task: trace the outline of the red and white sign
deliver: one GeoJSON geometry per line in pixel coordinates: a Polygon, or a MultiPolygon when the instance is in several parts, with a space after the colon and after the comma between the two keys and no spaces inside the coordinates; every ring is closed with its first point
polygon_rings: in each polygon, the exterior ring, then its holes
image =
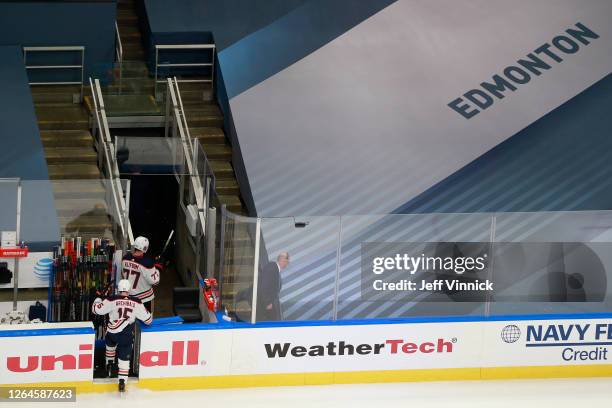
{"type": "Polygon", "coordinates": [[[59,323],[11,325],[0,326],[0,384],[16,384],[79,381],[91,381],[93,377],[94,339],[93,327],[91,322],[84,323],[59,323]],[[92,333],[58,334],[41,335],[41,330],[58,329],[74,329],[76,328],[92,328],[92,333]]]}
{"type": "Polygon", "coordinates": [[[20,258],[27,257],[28,255],[28,249],[27,247],[23,248],[19,247],[0,247],[0,258],[20,258]]]}

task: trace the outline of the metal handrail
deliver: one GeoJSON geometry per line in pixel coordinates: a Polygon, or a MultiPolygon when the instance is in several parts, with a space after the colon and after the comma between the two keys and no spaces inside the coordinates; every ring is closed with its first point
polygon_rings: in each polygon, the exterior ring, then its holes
{"type": "Polygon", "coordinates": [[[93,81],[89,79],[94,107],[93,111],[95,117],[93,135],[99,156],[98,165],[105,169],[110,182],[113,204],[119,219],[118,221],[125,245],[133,245],[134,239],[130,222],[127,216],[128,211],[123,192],[120,179],[120,174],[116,158],[116,151],[111,139],[100,84],[98,78],[93,81]]]}
{"type": "MultiPolygon", "coordinates": [[[[168,92],[171,98],[167,98],[167,103],[172,103],[172,110],[173,118],[177,126],[183,149],[188,171],[191,179],[194,190],[196,200],[196,204],[201,216],[201,211],[205,209],[204,198],[204,190],[201,184],[195,159],[193,143],[188,136],[188,127],[185,126],[186,122],[184,118],[184,113],[179,105],[177,96],[178,90],[178,85],[172,78],[168,78],[168,92]]],[[[204,220],[202,217],[202,227],[204,227],[204,220]]]]}
{"type": "MultiPolygon", "coordinates": [[[[192,138],[187,120],[179,87],[179,81],[176,77],[167,79],[170,88],[169,95],[174,96],[173,105],[176,100],[176,108],[178,108],[178,112],[177,121],[181,123],[187,144],[192,154],[192,161],[194,164],[196,175],[199,177],[197,166],[198,145],[195,138],[192,138]]],[[[211,192],[216,194],[215,188],[216,184],[216,176],[212,173],[206,176],[211,178],[210,191],[204,189],[205,193],[211,192]]],[[[210,162],[204,150],[202,150],[203,156],[199,160],[204,162],[207,169],[212,169],[210,162]]],[[[204,208],[207,208],[211,198],[205,194],[205,202],[204,208]]],[[[165,136],[168,137],[169,126],[167,121],[165,136]]],[[[167,114],[170,112],[170,109],[166,108],[167,114]]]]}
{"type": "Polygon", "coordinates": [[[123,50],[121,38],[120,33],[117,22],[115,20],[115,24],[116,44],[116,52],[117,62],[122,62],[123,60],[123,50]]]}
{"type": "MultiPolygon", "coordinates": [[[[176,91],[175,94],[177,98],[178,102],[178,107],[180,111],[180,119],[182,123],[186,136],[190,148],[194,155],[196,154],[195,145],[191,137],[189,127],[187,123],[187,120],[182,100],[182,98],[176,77],[174,77],[174,83],[176,87],[176,91]]],[[[194,164],[195,162],[195,156],[194,158],[194,164]]]]}
{"type": "Polygon", "coordinates": [[[121,94],[122,86],[122,77],[123,69],[122,71],[123,55],[123,48],[119,29],[117,21],[115,21],[116,46],[116,51],[115,49],[117,62],[119,63],[119,91],[121,94]]]}
{"type": "Polygon", "coordinates": [[[214,186],[214,174],[207,174],[206,187],[203,187],[197,164],[198,160],[203,160],[207,169],[212,168],[204,151],[204,157],[198,158],[198,149],[199,143],[194,140],[190,134],[183,106],[177,79],[175,78],[168,78],[166,106],[166,137],[169,137],[169,123],[172,118],[173,122],[173,138],[177,129],[180,140],[191,181],[198,211],[198,219],[201,229],[196,238],[197,240],[195,247],[196,259],[196,266],[195,270],[198,280],[201,282],[203,278],[199,269],[202,238],[209,239],[207,235],[207,222],[215,222],[207,220],[207,213],[209,206],[211,193],[215,193],[214,186]]]}
{"type": "Polygon", "coordinates": [[[158,74],[159,68],[174,67],[211,67],[211,74],[210,79],[185,79],[177,80],[175,77],[175,81],[179,82],[202,83],[210,83],[214,86],[214,72],[216,45],[214,44],[163,44],[159,45],[155,45],[155,95],[157,99],[157,83],[164,83],[167,81],[158,79],[158,74]],[[207,63],[159,63],[159,54],[160,50],[206,50],[211,52],[211,62],[207,63]]]}
{"type": "Polygon", "coordinates": [[[83,93],[85,48],[84,46],[23,46],[24,63],[26,70],[41,69],[80,69],[81,73],[81,78],[80,82],[74,81],[29,81],[29,85],[80,85],[80,101],[83,97],[83,93]],[[27,60],[28,52],[81,52],[81,64],[79,65],[72,64],[58,65],[28,65],[27,60]]]}

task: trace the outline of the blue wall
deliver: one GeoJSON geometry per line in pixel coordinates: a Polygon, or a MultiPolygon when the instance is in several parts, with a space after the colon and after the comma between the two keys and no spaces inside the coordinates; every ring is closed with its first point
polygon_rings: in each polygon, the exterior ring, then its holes
{"type": "MultiPolygon", "coordinates": [[[[38,246],[30,246],[33,250],[50,248],[48,244],[59,239],[59,229],[51,186],[48,180],[47,166],[25,69],[22,60],[22,54],[20,46],[0,46],[0,88],[4,97],[0,98],[0,178],[9,178],[20,177],[23,181],[22,204],[22,233],[21,238],[29,244],[36,242],[38,246]]],[[[2,188],[2,196],[0,212],[0,229],[15,227],[15,188],[5,184],[2,188]]]]}
{"type": "MultiPolygon", "coordinates": [[[[65,45],[82,45],[86,47],[85,59],[87,70],[86,76],[109,69],[114,61],[115,39],[116,1],[102,2],[24,2],[0,3],[0,45],[40,46],[65,45]]],[[[65,58],[62,63],[66,62],[65,58]]]]}
{"type": "Polygon", "coordinates": [[[149,25],[152,32],[162,37],[166,36],[171,38],[172,34],[197,33],[207,32],[213,33],[218,49],[222,50],[253,32],[271,23],[309,0],[267,0],[263,1],[243,0],[144,0],[149,25]]]}

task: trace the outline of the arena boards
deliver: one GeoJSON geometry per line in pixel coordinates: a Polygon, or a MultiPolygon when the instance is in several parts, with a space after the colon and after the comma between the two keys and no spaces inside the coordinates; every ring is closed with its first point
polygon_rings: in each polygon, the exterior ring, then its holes
{"type": "MultiPolygon", "coordinates": [[[[612,314],[589,314],[585,315],[534,315],[489,317],[425,318],[364,321],[233,324],[176,324],[146,328],[142,331],[138,387],[157,390],[325,384],[493,379],[612,376],[609,349],[612,344],[612,314]]],[[[46,324],[36,328],[9,326],[0,331],[1,384],[75,386],[81,392],[99,392],[114,391],[114,383],[93,381],[93,330],[90,323],[46,324]]]]}

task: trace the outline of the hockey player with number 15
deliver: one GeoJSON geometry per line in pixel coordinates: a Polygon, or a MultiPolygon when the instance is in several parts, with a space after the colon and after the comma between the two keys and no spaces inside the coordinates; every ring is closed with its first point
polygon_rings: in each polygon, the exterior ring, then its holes
{"type": "Polygon", "coordinates": [[[92,312],[97,315],[109,315],[106,338],[106,353],[107,371],[110,372],[116,356],[118,360],[118,369],[119,391],[123,393],[129,372],[134,336],[134,324],[136,319],[140,320],[147,325],[152,322],[152,316],[139,299],[128,294],[131,286],[129,281],[124,279],[118,282],[118,290],[119,294],[105,299],[96,298],[92,306],[92,312]]]}

